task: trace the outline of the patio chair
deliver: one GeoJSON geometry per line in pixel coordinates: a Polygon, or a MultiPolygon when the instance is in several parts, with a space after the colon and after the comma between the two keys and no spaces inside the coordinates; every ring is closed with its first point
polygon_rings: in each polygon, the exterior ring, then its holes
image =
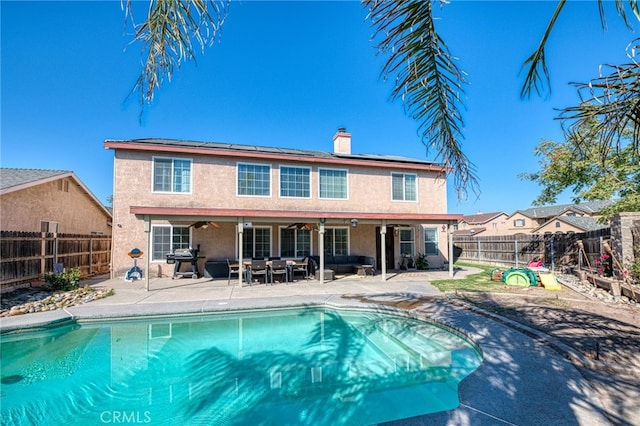
{"type": "Polygon", "coordinates": [[[309,279],[309,257],[305,257],[302,262],[297,262],[293,265],[292,272],[292,278],[295,279],[295,276],[296,272],[300,272],[304,274],[304,279],[309,279]]]}
{"type": "Polygon", "coordinates": [[[230,282],[232,275],[239,276],[243,268],[238,264],[239,265],[232,265],[229,260],[230,259],[227,259],[227,263],[229,272],[228,277],[228,284],[229,286],[230,282]]]}
{"type": "Polygon", "coordinates": [[[272,260],[270,268],[270,281],[273,285],[274,279],[274,274],[284,278],[284,281],[280,280],[280,282],[289,282],[288,275],[288,268],[286,260],[272,260]]]}
{"type": "Polygon", "coordinates": [[[268,278],[268,274],[267,265],[265,260],[252,260],[248,273],[249,277],[249,282],[251,283],[253,281],[254,277],[258,277],[262,276],[265,284],[267,284],[268,278]]]}

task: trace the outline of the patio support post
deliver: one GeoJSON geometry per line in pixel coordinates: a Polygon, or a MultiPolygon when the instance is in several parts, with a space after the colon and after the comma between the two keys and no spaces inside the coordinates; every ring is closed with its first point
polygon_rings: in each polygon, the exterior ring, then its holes
{"type": "Polygon", "coordinates": [[[319,229],[319,257],[320,263],[319,267],[320,271],[320,284],[324,284],[324,266],[325,262],[324,255],[324,245],[325,223],[325,219],[321,219],[319,229]]]}
{"type": "Polygon", "coordinates": [[[149,215],[144,215],[144,230],[146,237],[146,246],[145,251],[146,249],[145,264],[144,274],[145,284],[145,290],[149,292],[149,274],[150,268],[151,246],[151,220],[149,215]]]}
{"type": "Polygon", "coordinates": [[[243,270],[243,239],[244,221],[242,217],[239,216],[237,226],[238,248],[238,261],[239,263],[238,286],[242,288],[243,270]]]}
{"type": "MultiPolygon", "coordinates": [[[[381,240],[380,238],[381,244],[380,250],[381,256],[381,279],[383,282],[386,281],[386,249],[385,251],[386,243],[386,233],[387,223],[384,219],[381,224],[380,230],[381,240]]],[[[374,265],[374,269],[375,267],[377,265],[374,265]]]]}
{"type": "Polygon", "coordinates": [[[447,229],[448,247],[449,257],[448,261],[449,265],[449,277],[453,277],[454,276],[453,271],[454,256],[453,243],[453,234],[452,229],[451,222],[447,222],[447,229]]]}

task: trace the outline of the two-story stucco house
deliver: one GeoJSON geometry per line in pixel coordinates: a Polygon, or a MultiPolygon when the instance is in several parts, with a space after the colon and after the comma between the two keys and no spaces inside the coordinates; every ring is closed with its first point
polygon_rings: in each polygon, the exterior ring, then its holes
{"type": "Polygon", "coordinates": [[[517,211],[507,218],[508,228],[508,234],[514,234],[570,232],[584,232],[585,230],[598,229],[597,220],[600,216],[600,211],[605,207],[610,205],[614,202],[610,200],[606,201],[593,201],[576,204],[570,204],[536,207],[517,211]],[[579,218],[585,218],[581,222],[579,218]]]}
{"type": "Polygon", "coordinates": [[[142,262],[148,277],[172,276],[173,266],[166,263],[166,255],[174,249],[199,246],[203,261],[230,259],[241,262],[245,259],[279,257],[291,260],[317,255],[322,271],[324,256],[367,256],[375,260],[375,266],[385,280],[387,270],[396,269],[404,254],[426,254],[431,267],[442,267],[449,259],[449,227],[457,222],[462,215],[447,214],[445,167],[436,163],[401,157],[351,153],[351,135],[340,128],[333,139],[333,152],[161,139],[105,140],[105,148],[114,150],[113,241],[113,275],[122,276],[132,263],[127,253],[136,246],[145,252],[142,262]]]}
{"type": "Polygon", "coordinates": [[[455,236],[475,236],[480,235],[484,236],[503,235],[508,228],[507,221],[508,215],[504,212],[499,212],[483,213],[479,212],[473,215],[464,215],[458,224],[457,229],[454,233],[455,236]]]}

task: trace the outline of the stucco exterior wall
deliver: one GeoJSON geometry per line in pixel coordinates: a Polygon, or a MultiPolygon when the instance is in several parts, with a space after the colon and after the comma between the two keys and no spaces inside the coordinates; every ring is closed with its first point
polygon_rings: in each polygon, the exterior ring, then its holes
{"type": "Polygon", "coordinates": [[[106,235],[111,234],[111,228],[108,224],[111,220],[71,178],[62,179],[8,193],[0,196],[0,203],[2,210],[0,217],[0,226],[1,230],[32,231],[40,232],[41,228],[41,221],[59,222],[58,233],[89,234],[94,232],[106,235]]]}
{"type": "MultiPolygon", "coordinates": [[[[152,189],[152,169],[154,154],[147,152],[116,150],[114,164],[113,220],[114,226],[113,253],[112,259],[114,276],[123,275],[133,262],[126,254],[135,247],[145,250],[147,237],[143,224],[143,218],[130,214],[130,206],[176,207],[189,208],[234,208],[256,210],[289,210],[294,218],[296,211],[359,212],[368,211],[386,213],[447,213],[446,194],[446,180],[435,172],[406,169],[397,172],[417,174],[417,202],[391,201],[391,171],[387,169],[316,163],[262,161],[252,160],[239,162],[254,164],[267,164],[271,166],[271,197],[237,196],[237,160],[233,158],[210,156],[157,155],[164,158],[187,158],[192,160],[192,190],[190,194],[176,194],[154,193],[152,189]],[[311,195],[308,199],[279,197],[280,170],[281,166],[310,167],[311,195]],[[348,169],[348,198],[344,200],[327,200],[319,198],[318,174],[320,168],[348,169]]],[[[227,218],[216,222],[220,228],[191,228],[193,244],[200,244],[201,254],[208,259],[235,259],[237,243],[236,218],[227,218]]],[[[350,253],[375,257],[376,253],[375,240],[375,225],[363,223],[352,229],[348,220],[343,224],[333,223],[326,226],[349,226],[350,253]]],[[[278,256],[280,227],[290,225],[290,221],[279,223],[256,223],[252,225],[271,226],[272,255],[278,256]]],[[[150,277],[171,275],[174,267],[163,261],[156,261],[151,264],[150,277]]],[[[416,225],[416,249],[421,252],[424,245],[421,228],[416,225]]],[[[318,254],[319,233],[314,230],[312,237],[313,254],[318,254]]],[[[439,239],[441,253],[447,253],[446,237],[439,239]]],[[[194,219],[185,218],[172,224],[189,225],[194,219]]],[[[153,221],[154,225],[168,222],[153,221]]]]}

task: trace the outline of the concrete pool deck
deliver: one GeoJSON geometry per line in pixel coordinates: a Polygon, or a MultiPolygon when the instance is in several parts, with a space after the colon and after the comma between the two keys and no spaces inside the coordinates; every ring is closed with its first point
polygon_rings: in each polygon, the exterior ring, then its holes
{"type": "MultiPolygon", "coordinates": [[[[379,276],[352,277],[326,282],[322,285],[313,280],[266,286],[262,284],[238,288],[237,282],[227,285],[227,279],[150,279],[150,291],[144,290],[144,282],[136,281],[131,283],[116,279],[92,282],[93,287],[114,288],[115,295],[83,305],[55,311],[4,318],[0,319],[0,330],[4,332],[72,319],[84,320],[114,317],[210,312],[240,309],[255,309],[290,306],[321,305],[336,307],[377,307],[387,305],[402,306],[414,314],[428,317],[464,332],[480,346],[483,352],[483,361],[480,368],[462,382],[459,388],[460,406],[454,410],[393,422],[394,425],[450,424],[455,425],[487,424],[504,425],[548,424],[565,425],[594,425],[613,424],[604,413],[603,404],[589,383],[574,365],[544,339],[520,331],[501,321],[493,321],[485,316],[452,304],[429,281],[448,278],[448,272],[432,271],[389,275],[387,281],[382,282],[379,276]]],[[[460,278],[478,271],[474,268],[461,268],[454,276],[460,278]]]]}

